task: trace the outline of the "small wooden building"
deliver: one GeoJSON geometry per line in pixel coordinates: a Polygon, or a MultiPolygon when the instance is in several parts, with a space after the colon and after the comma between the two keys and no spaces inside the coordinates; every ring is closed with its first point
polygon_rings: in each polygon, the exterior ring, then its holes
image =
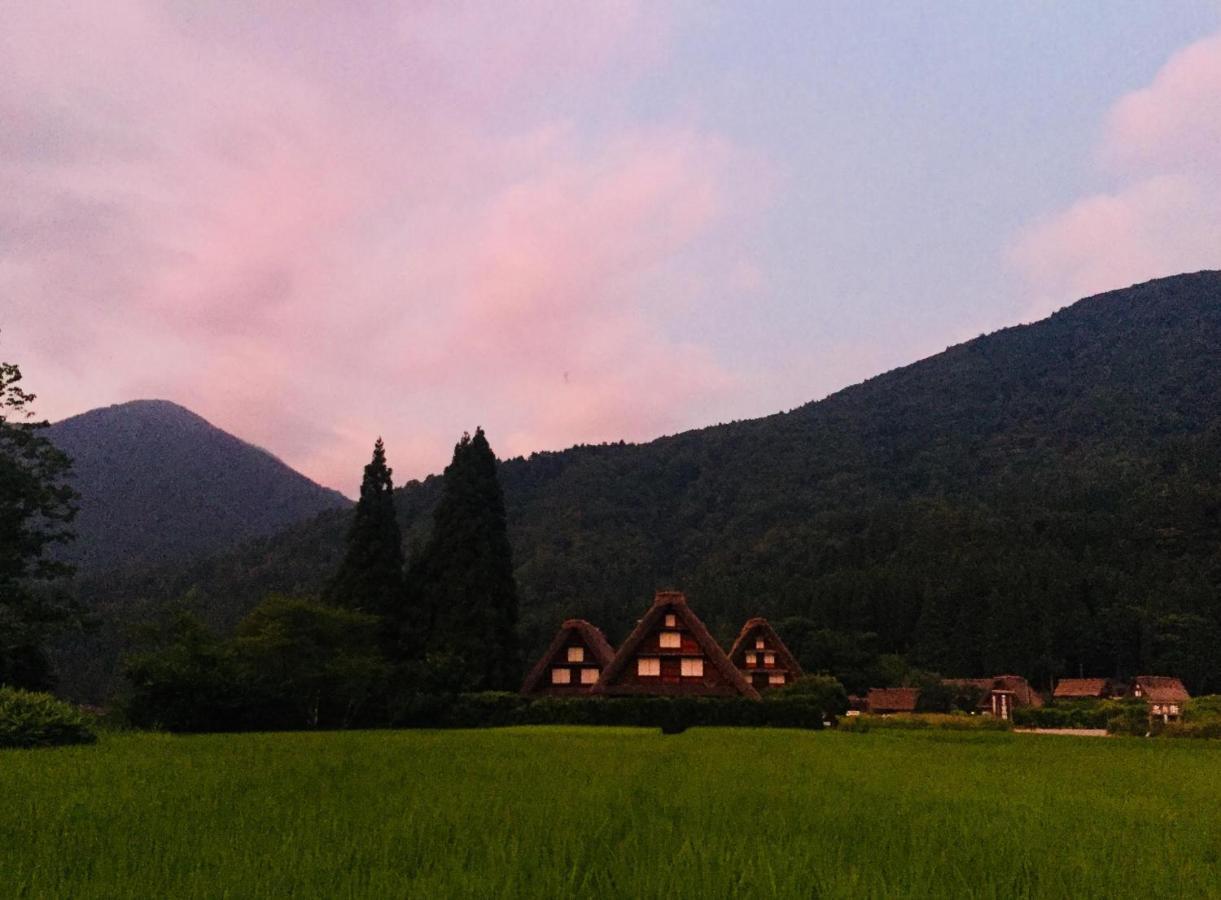
{"type": "Polygon", "coordinates": [[[780,687],[792,682],[804,674],[796,659],[765,618],[755,617],[746,622],[730,650],[729,658],[752,686],[758,690],[780,687]]]}
{"type": "Polygon", "coordinates": [[[920,693],[919,688],[901,687],[899,688],[871,688],[868,693],[867,700],[868,713],[878,715],[887,715],[897,713],[915,713],[920,693]]]}
{"type": "Polygon", "coordinates": [[[590,693],[613,658],[615,653],[599,629],[582,619],[569,619],[564,622],[547,649],[527,675],[520,692],[525,695],[543,695],[566,696],[590,693]]]}
{"type": "Polygon", "coordinates": [[[759,699],[759,694],[743,677],[692,610],[681,592],[663,591],[656,594],[653,604],[621,646],[594,689],[595,693],[610,695],[661,695],[738,696],[759,699]]]}
{"type": "Polygon", "coordinates": [[[980,693],[976,712],[988,714],[1007,720],[1012,718],[1013,709],[1024,707],[1043,707],[1043,698],[1029,684],[1025,678],[1019,675],[1000,675],[989,678],[969,679],[945,679],[945,683],[959,687],[975,688],[980,693]]]}
{"type": "Polygon", "coordinates": [[[1105,699],[1115,696],[1117,692],[1112,682],[1105,678],[1065,678],[1057,681],[1053,693],[1053,698],[1057,700],[1086,699],[1105,699]]]}
{"type": "Polygon", "coordinates": [[[1181,719],[1184,704],[1190,699],[1190,695],[1180,679],[1166,676],[1152,676],[1145,675],[1134,678],[1130,695],[1144,700],[1148,706],[1151,718],[1160,720],[1164,723],[1181,719]]]}

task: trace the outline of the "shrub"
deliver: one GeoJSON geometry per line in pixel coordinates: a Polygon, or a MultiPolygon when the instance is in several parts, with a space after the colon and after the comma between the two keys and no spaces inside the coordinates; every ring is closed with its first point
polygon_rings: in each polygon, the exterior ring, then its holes
{"type": "Polygon", "coordinates": [[[1209,719],[1210,720],[1188,722],[1188,721],[1170,723],[1156,728],[1156,733],[1160,736],[1182,738],[1213,739],[1221,739],[1221,718],[1209,719]]]}
{"type": "Polygon", "coordinates": [[[765,702],[772,702],[776,699],[791,698],[802,698],[819,705],[831,721],[847,712],[849,702],[847,693],[843,685],[834,677],[819,675],[806,675],[777,690],[766,695],[765,702]]]}
{"type": "Polygon", "coordinates": [[[1020,707],[1013,711],[1014,724],[1020,727],[1051,728],[1106,729],[1109,715],[1099,704],[1085,705],[1075,704],[1070,706],[1057,705],[1039,708],[1029,707],[1020,707]]]}
{"type": "Polygon", "coordinates": [[[88,716],[72,705],[60,701],[48,694],[36,693],[0,686],[0,748],[27,748],[89,743],[97,740],[88,716]]]}
{"type": "Polygon", "coordinates": [[[1105,701],[1098,705],[1099,712],[1106,717],[1106,727],[1109,733],[1137,736],[1145,736],[1150,732],[1148,707],[1142,700],[1131,698],[1121,700],[1105,701]]]}
{"type": "Polygon", "coordinates": [[[892,730],[923,730],[928,729],[962,731],[1010,731],[1012,726],[1008,721],[990,716],[974,716],[962,714],[929,714],[876,716],[870,715],[846,717],[840,721],[839,730],[851,733],[865,733],[873,729],[892,730]]]}

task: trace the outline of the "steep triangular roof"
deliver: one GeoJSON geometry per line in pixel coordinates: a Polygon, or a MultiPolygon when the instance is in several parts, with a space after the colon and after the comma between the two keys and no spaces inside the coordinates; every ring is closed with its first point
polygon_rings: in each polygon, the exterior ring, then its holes
{"type": "Polygon", "coordinates": [[[604,671],[616,654],[599,628],[582,619],[568,619],[562,623],[550,645],[527,675],[520,692],[526,695],[537,690],[545,674],[557,655],[568,643],[570,635],[574,632],[580,636],[584,645],[589,648],[599,668],[604,671]]]}
{"type": "Polygon", "coordinates": [[[739,653],[753,648],[746,643],[754,639],[756,635],[762,636],[767,643],[767,651],[777,653],[784,667],[795,678],[802,677],[804,673],[796,658],[789,650],[778,634],[765,618],[755,617],[746,622],[730,650],[729,657],[736,665],[739,653]]]}
{"type": "Polygon", "coordinates": [[[1139,688],[1139,693],[1134,689],[1134,695],[1140,696],[1150,702],[1161,703],[1172,703],[1185,701],[1190,699],[1190,695],[1180,679],[1175,677],[1142,675],[1134,678],[1134,688],[1139,688]]]}
{"type": "Polygon", "coordinates": [[[745,679],[688,604],[683,593],[675,591],[660,591],[655,596],[654,603],[620,647],[611,663],[603,670],[602,677],[594,689],[595,693],[605,693],[622,675],[642,643],[655,630],[665,614],[674,613],[690,632],[707,660],[735,692],[752,699],[760,699],[760,695],[745,679]]]}

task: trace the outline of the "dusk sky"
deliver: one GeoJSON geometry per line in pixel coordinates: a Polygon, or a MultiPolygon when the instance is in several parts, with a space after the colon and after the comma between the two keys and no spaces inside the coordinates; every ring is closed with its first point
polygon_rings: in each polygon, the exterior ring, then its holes
{"type": "Polygon", "coordinates": [[[175,400],[320,481],[353,495],[375,437],[383,434],[397,483],[442,469],[461,433],[482,424],[501,458],[583,442],[634,440],[787,409],[990,330],[1039,318],[1084,295],[1176,272],[1221,267],[1221,1],[903,4],[694,2],[366,3],[133,2],[0,0],[0,356],[20,364],[49,419],[141,397],[175,400]]]}

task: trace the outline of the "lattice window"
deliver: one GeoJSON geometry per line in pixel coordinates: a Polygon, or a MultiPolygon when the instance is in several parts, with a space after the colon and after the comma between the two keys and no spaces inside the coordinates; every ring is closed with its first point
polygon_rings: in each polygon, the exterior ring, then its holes
{"type": "Polygon", "coordinates": [[[661,632],[659,640],[659,646],[664,649],[678,649],[682,647],[681,634],[678,632],[661,632]]]}
{"type": "Polygon", "coordinates": [[[579,646],[567,647],[567,661],[575,663],[583,662],[585,657],[584,654],[584,648],[579,646]]]}
{"type": "Polygon", "coordinates": [[[701,658],[683,658],[681,661],[681,675],[687,677],[702,677],[704,673],[704,660],[701,658]]]}
{"type": "Polygon", "coordinates": [[[661,662],[659,658],[640,657],[637,661],[637,672],[638,676],[645,677],[660,676],[661,672],[661,662]]]}
{"type": "Polygon", "coordinates": [[[551,683],[559,685],[571,683],[571,671],[566,668],[557,667],[552,669],[551,676],[551,683]]]}

